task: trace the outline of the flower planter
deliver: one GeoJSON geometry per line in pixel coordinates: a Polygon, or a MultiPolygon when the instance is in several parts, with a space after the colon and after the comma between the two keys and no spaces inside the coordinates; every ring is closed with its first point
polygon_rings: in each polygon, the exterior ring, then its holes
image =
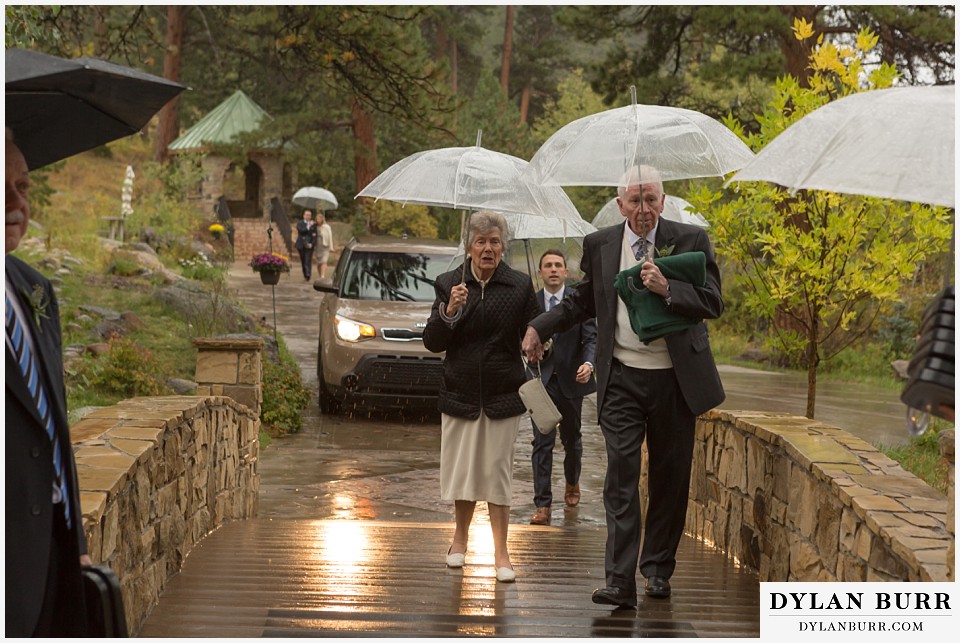
{"type": "Polygon", "coordinates": [[[261,271],[259,273],[262,283],[266,285],[275,285],[279,283],[281,273],[277,272],[269,272],[261,271]]]}

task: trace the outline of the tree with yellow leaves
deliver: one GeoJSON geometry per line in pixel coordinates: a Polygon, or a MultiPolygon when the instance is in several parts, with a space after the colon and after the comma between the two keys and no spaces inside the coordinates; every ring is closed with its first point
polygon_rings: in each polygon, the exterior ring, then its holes
{"type": "MultiPolygon", "coordinates": [[[[809,190],[790,195],[786,189],[773,183],[759,182],[733,186],[734,196],[703,187],[688,198],[696,210],[708,215],[718,255],[739,267],[738,277],[746,286],[744,304],[750,312],[769,320],[775,332],[772,339],[791,360],[807,370],[808,379],[806,417],[814,418],[818,366],[861,339],[871,328],[881,312],[899,300],[902,287],[924,263],[948,250],[951,222],[947,210],[917,204],[809,190]]],[[[824,42],[822,33],[811,50],[809,87],[803,88],[791,75],[777,80],[775,94],[759,117],[760,132],[747,135],[737,120],[731,118],[726,122],[755,152],[793,123],[828,102],[856,92],[890,87],[898,76],[896,68],[885,63],[869,71],[863,66],[864,54],[877,44],[877,36],[863,29],[853,45],[824,42]]],[[[811,24],[798,19],[794,24],[794,35],[801,43],[816,37],[811,24]]]]}

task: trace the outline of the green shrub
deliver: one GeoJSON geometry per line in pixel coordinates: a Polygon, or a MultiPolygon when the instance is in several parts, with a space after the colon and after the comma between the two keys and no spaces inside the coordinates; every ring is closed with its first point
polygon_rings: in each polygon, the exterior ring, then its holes
{"type": "Polygon", "coordinates": [[[115,338],[110,340],[107,352],[94,358],[83,360],[77,368],[75,376],[84,388],[96,390],[125,397],[162,395],[167,392],[166,387],[156,374],[164,371],[151,351],[126,338],[115,338]]]}
{"type": "Polygon", "coordinates": [[[298,366],[281,341],[279,364],[268,358],[263,360],[263,400],[261,410],[262,429],[272,438],[299,431],[302,421],[302,411],[310,401],[310,392],[303,384],[298,366]]]}
{"type": "Polygon", "coordinates": [[[885,346],[885,356],[889,359],[909,359],[916,345],[917,323],[911,316],[906,302],[898,301],[893,304],[891,313],[880,317],[877,337],[885,346]]]}
{"type": "Polygon", "coordinates": [[[122,251],[118,251],[114,255],[112,260],[108,268],[108,273],[120,276],[135,276],[141,274],[143,268],[130,253],[122,251]]]}
{"type": "Polygon", "coordinates": [[[226,270],[225,267],[216,265],[204,256],[199,254],[196,254],[189,258],[180,258],[177,262],[180,273],[186,278],[197,281],[212,282],[221,280],[226,270]]]}

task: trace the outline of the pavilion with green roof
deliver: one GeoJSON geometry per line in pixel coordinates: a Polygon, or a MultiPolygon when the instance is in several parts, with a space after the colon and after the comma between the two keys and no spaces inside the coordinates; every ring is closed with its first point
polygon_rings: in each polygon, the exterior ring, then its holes
{"type": "Polygon", "coordinates": [[[203,176],[198,196],[203,212],[212,213],[221,196],[225,198],[233,219],[234,233],[234,256],[239,259],[268,249],[267,233],[270,200],[277,196],[289,212],[296,179],[294,167],[284,158],[284,144],[279,141],[265,141],[243,148],[248,162],[241,168],[235,162],[237,145],[242,135],[257,131],[264,122],[269,122],[273,118],[242,91],[238,90],[208,113],[167,147],[171,153],[201,153],[203,176]]]}

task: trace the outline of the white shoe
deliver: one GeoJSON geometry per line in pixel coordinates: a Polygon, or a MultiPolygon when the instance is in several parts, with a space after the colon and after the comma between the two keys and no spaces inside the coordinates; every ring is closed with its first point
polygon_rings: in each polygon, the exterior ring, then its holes
{"type": "Polygon", "coordinates": [[[516,578],[516,574],[514,570],[510,568],[504,567],[496,567],[496,579],[501,582],[507,583],[514,582],[516,578]]]}
{"type": "Polygon", "coordinates": [[[449,549],[446,558],[446,565],[451,568],[462,568],[465,563],[465,553],[449,553],[449,549]]]}

